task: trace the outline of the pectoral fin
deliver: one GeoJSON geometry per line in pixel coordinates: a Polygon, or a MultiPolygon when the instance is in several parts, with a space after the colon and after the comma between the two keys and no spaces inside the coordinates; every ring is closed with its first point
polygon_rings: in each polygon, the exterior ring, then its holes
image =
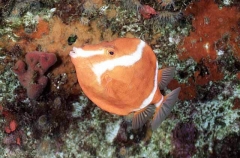
{"type": "Polygon", "coordinates": [[[112,81],[113,79],[107,74],[106,73],[103,77],[102,82],[102,86],[105,87],[105,94],[109,94],[107,95],[111,96],[113,95],[112,85],[112,81]]]}
{"type": "Polygon", "coordinates": [[[158,107],[157,108],[155,113],[153,117],[153,119],[151,123],[152,130],[156,130],[165,119],[170,113],[174,105],[178,99],[179,91],[180,93],[181,88],[179,88],[181,87],[177,88],[171,92],[171,93],[166,96],[165,97],[163,103],[158,107]]]}
{"type": "Polygon", "coordinates": [[[132,125],[133,129],[137,129],[143,126],[147,121],[147,120],[153,116],[155,109],[155,105],[150,105],[145,108],[134,113],[133,119],[132,121],[132,125]]]}

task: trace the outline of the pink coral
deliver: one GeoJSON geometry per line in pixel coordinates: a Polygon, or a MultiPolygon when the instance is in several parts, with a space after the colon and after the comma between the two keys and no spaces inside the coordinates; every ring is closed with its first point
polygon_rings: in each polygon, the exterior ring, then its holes
{"type": "Polygon", "coordinates": [[[48,79],[44,74],[48,69],[50,67],[57,61],[56,55],[52,53],[49,53],[39,52],[36,51],[34,52],[27,53],[25,57],[26,63],[24,61],[20,60],[18,61],[12,69],[14,73],[18,74],[18,78],[22,86],[27,89],[27,94],[30,99],[34,99],[38,98],[43,91],[47,84],[48,80],[48,79]],[[26,65],[27,62],[27,67],[26,65]]]}
{"type": "Polygon", "coordinates": [[[154,10],[156,9],[154,9],[148,5],[142,5],[139,11],[141,15],[142,15],[144,19],[149,19],[158,13],[154,10]]]}
{"type": "Polygon", "coordinates": [[[11,133],[6,135],[3,139],[3,144],[8,146],[15,145],[22,145],[22,140],[25,140],[25,135],[23,131],[22,130],[19,130],[15,131],[11,133]]]}

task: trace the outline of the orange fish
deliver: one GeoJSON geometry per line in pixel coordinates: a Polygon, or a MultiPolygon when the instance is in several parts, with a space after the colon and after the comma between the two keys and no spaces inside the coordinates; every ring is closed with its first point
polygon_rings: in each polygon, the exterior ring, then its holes
{"type": "Polygon", "coordinates": [[[155,55],[150,46],[140,39],[134,38],[119,38],[110,42],[105,42],[94,45],[86,45],[80,48],[73,47],[73,51],[70,52],[71,60],[75,67],[79,84],[86,96],[102,109],[108,112],[120,115],[127,115],[133,112],[134,114],[132,122],[133,129],[139,128],[145,124],[148,119],[152,118],[151,127],[154,131],[169,114],[175,103],[178,99],[180,88],[174,90],[166,96],[161,95],[160,89],[164,89],[173,77],[174,75],[175,68],[173,67],[158,70],[158,63],[155,55]]]}

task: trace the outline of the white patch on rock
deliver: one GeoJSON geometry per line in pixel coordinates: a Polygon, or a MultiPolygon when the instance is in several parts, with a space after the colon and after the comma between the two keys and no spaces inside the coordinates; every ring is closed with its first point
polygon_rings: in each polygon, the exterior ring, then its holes
{"type": "Polygon", "coordinates": [[[114,123],[109,123],[106,125],[107,129],[106,127],[106,132],[105,137],[108,143],[112,143],[115,138],[117,135],[120,128],[120,126],[121,120],[119,120],[114,123]]]}
{"type": "Polygon", "coordinates": [[[72,113],[72,117],[80,117],[82,113],[83,108],[87,106],[88,99],[86,97],[82,96],[79,97],[79,102],[76,102],[71,105],[73,105],[74,111],[72,113]]]}
{"type": "Polygon", "coordinates": [[[172,44],[178,44],[181,40],[179,36],[174,37],[170,36],[169,38],[169,42],[172,44]]]}
{"type": "Polygon", "coordinates": [[[231,1],[229,0],[223,0],[223,3],[226,5],[230,5],[231,3],[231,1]]]}
{"type": "Polygon", "coordinates": [[[224,54],[224,51],[222,50],[217,50],[217,55],[220,56],[224,54]]]}

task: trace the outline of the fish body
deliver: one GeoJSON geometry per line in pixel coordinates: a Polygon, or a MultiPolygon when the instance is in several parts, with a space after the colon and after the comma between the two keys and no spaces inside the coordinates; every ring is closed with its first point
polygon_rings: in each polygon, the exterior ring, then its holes
{"type": "Polygon", "coordinates": [[[173,77],[175,69],[171,67],[166,69],[158,70],[158,63],[155,55],[150,46],[140,39],[134,38],[119,38],[110,42],[105,42],[94,45],[86,45],[80,48],[74,47],[70,54],[72,62],[74,65],[76,70],[78,81],[83,91],[89,99],[90,99],[98,106],[102,109],[108,112],[120,115],[127,115],[134,112],[133,123],[133,128],[138,128],[148,121],[147,120],[153,116],[153,120],[151,123],[153,129],[157,128],[170,112],[177,99],[180,89],[179,87],[173,91],[165,98],[160,92],[160,88],[163,90],[173,77]],[[163,106],[165,102],[167,105],[163,106]]]}

